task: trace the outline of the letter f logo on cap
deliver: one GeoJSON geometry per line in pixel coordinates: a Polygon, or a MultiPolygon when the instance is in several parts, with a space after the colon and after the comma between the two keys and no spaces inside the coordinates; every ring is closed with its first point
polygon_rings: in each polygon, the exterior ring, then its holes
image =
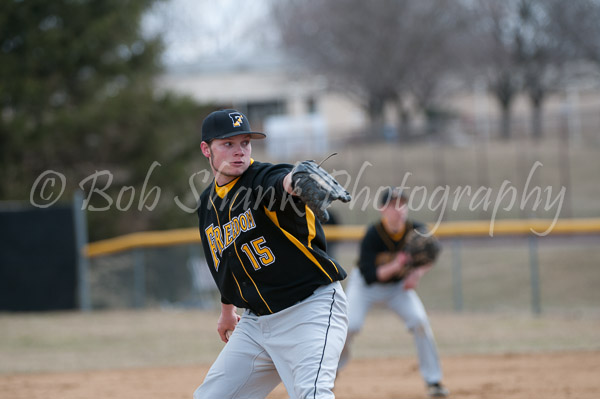
{"type": "Polygon", "coordinates": [[[236,113],[229,113],[229,117],[232,119],[233,125],[234,127],[238,127],[242,126],[243,120],[243,115],[239,113],[235,112],[236,113]]]}

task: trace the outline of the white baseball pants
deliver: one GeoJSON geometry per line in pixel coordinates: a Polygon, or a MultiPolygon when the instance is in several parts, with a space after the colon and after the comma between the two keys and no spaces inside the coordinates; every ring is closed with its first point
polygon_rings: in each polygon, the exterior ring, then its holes
{"type": "Polygon", "coordinates": [[[348,315],[349,319],[348,338],[340,360],[340,368],[344,367],[349,360],[350,354],[350,347],[353,336],[359,332],[363,325],[367,312],[374,303],[384,303],[404,321],[408,330],[413,334],[416,346],[421,374],[426,383],[433,383],[442,381],[442,373],[434,337],[424,306],[415,290],[405,290],[400,282],[393,284],[375,284],[367,285],[359,269],[355,268],[350,274],[346,290],[348,298],[348,315]]]}
{"type": "Polygon", "coordinates": [[[311,296],[289,308],[271,315],[257,316],[246,310],[229,340],[210,369],[203,383],[194,393],[194,399],[264,399],[282,380],[291,399],[334,399],[333,388],[339,359],[347,334],[348,319],[346,314],[347,308],[346,296],[339,281],[318,288],[311,296]]]}

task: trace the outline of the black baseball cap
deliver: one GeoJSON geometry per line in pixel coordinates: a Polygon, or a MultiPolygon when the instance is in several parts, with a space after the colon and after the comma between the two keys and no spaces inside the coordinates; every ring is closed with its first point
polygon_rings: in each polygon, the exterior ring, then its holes
{"type": "Polygon", "coordinates": [[[405,193],[401,190],[399,188],[385,187],[382,192],[380,198],[380,206],[385,206],[393,200],[398,199],[402,199],[403,203],[409,202],[405,193]]]}
{"type": "Polygon", "coordinates": [[[233,109],[226,109],[222,110],[214,111],[205,118],[202,125],[202,141],[207,142],[207,143],[215,139],[222,139],[239,135],[250,134],[253,139],[262,139],[266,137],[265,133],[252,131],[248,120],[245,115],[238,111],[233,109]]]}

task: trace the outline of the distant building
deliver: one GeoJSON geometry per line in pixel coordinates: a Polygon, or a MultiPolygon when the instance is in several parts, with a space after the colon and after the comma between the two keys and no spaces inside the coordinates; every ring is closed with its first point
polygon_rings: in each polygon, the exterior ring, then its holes
{"type": "MultiPolygon", "coordinates": [[[[209,103],[219,107],[233,107],[245,113],[251,121],[253,128],[267,132],[270,137],[266,144],[266,149],[272,157],[286,159],[295,154],[321,155],[339,146],[339,142],[355,136],[364,137],[369,128],[367,115],[362,107],[348,96],[333,90],[325,77],[310,73],[278,52],[262,52],[259,57],[224,57],[204,58],[201,62],[173,67],[159,79],[158,86],[190,96],[201,103],[209,103]]],[[[452,92],[441,103],[455,118],[444,126],[444,142],[459,145],[466,145],[478,136],[487,139],[498,137],[497,133],[500,110],[483,80],[459,85],[459,89],[452,92]]],[[[553,93],[544,104],[544,121],[546,134],[556,137],[565,127],[565,115],[568,121],[569,136],[578,141],[582,132],[593,127],[600,97],[597,88],[572,81],[570,86],[562,91],[553,93]]],[[[516,99],[512,108],[513,137],[526,137],[530,131],[530,106],[528,101],[521,93],[516,99]]],[[[388,104],[385,109],[384,121],[385,137],[391,140],[398,136],[398,110],[394,104],[388,104]]],[[[416,135],[425,132],[423,115],[415,111],[412,116],[412,133],[416,135]]]]}
{"type": "Polygon", "coordinates": [[[266,131],[270,136],[268,151],[275,156],[287,157],[294,153],[324,153],[328,151],[330,141],[364,128],[366,121],[362,109],[348,99],[330,90],[324,77],[307,73],[280,55],[273,53],[256,58],[248,58],[243,60],[229,61],[222,59],[205,60],[201,63],[173,68],[159,80],[158,86],[188,95],[201,103],[211,103],[221,107],[232,107],[246,114],[250,120],[254,129],[266,131]]]}

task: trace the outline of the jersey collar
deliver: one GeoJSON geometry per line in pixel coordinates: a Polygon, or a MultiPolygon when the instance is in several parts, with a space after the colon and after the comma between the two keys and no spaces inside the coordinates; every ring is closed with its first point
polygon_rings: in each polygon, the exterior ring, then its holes
{"type": "MultiPolygon", "coordinates": [[[[239,180],[241,176],[239,176],[233,180],[222,186],[219,186],[215,180],[214,185],[216,194],[222,199],[224,198],[233,187],[239,180]]],[[[254,159],[250,158],[250,165],[254,164],[254,159]]]]}

